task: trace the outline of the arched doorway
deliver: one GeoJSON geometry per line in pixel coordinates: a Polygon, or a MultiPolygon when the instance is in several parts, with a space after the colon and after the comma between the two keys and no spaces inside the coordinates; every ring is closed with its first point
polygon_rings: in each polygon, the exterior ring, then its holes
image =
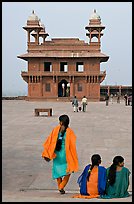
{"type": "Polygon", "coordinates": [[[70,84],[64,79],[62,80],[58,83],[58,97],[69,97],[70,95],[70,84]]]}

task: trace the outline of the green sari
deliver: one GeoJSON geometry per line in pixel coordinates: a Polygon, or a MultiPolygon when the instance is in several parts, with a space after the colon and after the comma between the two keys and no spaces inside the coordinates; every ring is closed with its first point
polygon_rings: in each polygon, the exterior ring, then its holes
{"type": "MultiPolygon", "coordinates": [[[[128,168],[124,167],[123,166],[121,170],[116,172],[116,177],[115,182],[112,186],[110,185],[109,184],[107,180],[106,191],[105,195],[102,195],[101,198],[107,198],[105,199],[112,198],[119,198],[128,197],[129,195],[128,190],[129,182],[129,178],[130,172],[128,168]]],[[[110,167],[107,170],[107,177],[109,172],[110,167]]]]}

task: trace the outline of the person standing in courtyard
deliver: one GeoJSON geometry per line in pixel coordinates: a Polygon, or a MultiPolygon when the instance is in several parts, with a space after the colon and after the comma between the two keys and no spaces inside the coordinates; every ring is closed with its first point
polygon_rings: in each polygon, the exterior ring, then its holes
{"type": "Polygon", "coordinates": [[[126,107],[128,104],[128,95],[126,93],[124,96],[125,104],[126,107]]]}
{"type": "Polygon", "coordinates": [[[111,102],[113,105],[113,94],[110,95],[111,102]]]}
{"type": "Polygon", "coordinates": [[[86,112],[87,100],[87,99],[84,95],[81,102],[82,106],[82,111],[85,112],[86,112]]]}
{"type": "Polygon", "coordinates": [[[132,97],[131,93],[128,97],[128,106],[131,105],[132,107],[132,97]]]}
{"type": "Polygon", "coordinates": [[[121,198],[128,197],[129,195],[128,191],[129,183],[129,178],[130,172],[128,168],[124,167],[124,158],[121,156],[115,156],[113,160],[113,162],[111,166],[107,168],[107,182],[106,186],[105,195],[102,195],[101,198],[121,198]]]}
{"type": "Polygon", "coordinates": [[[109,102],[109,97],[108,92],[105,97],[106,105],[107,107],[109,102]]]}
{"type": "Polygon", "coordinates": [[[120,103],[120,99],[121,97],[119,93],[117,93],[117,103],[120,103]]]}
{"type": "Polygon", "coordinates": [[[84,198],[88,199],[92,198],[96,198],[105,193],[106,181],[106,168],[102,166],[100,166],[101,162],[101,158],[99,154],[93,154],[91,158],[91,164],[88,164],[84,169],[82,173],[79,177],[77,181],[77,182],[79,185],[80,190],[80,194],[77,194],[72,197],[74,198],[84,198]]]}
{"type": "Polygon", "coordinates": [[[78,112],[78,100],[76,96],[75,95],[72,101],[72,104],[74,112],[78,112]]]}
{"type": "Polygon", "coordinates": [[[60,124],[55,127],[47,138],[43,145],[44,149],[42,153],[42,157],[47,161],[49,161],[53,160],[52,173],[52,178],[57,180],[58,189],[61,194],[65,194],[65,190],[64,189],[68,182],[71,174],[78,171],[78,159],[76,147],[76,136],[74,132],[69,126],[69,119],[68,115],[61,115],[59,118],[59,123],[60,124]]]}

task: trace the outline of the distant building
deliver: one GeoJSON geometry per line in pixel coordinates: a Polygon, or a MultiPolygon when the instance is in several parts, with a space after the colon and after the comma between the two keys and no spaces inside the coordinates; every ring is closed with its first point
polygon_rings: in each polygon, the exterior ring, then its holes
{"type": "Polygon", "coordinates": [[[104,30],[105,26],[101,24],[101,19],[95,9],[89,20],[89,24],[84,28],[88,31],[86,34],[89,39],[89,43],[84,42],[84,41],[77,38],[54,38],[47,42],[46,38],[49,34],[45,30],[44,26],[34,11],[27,19],[27,25],[22,28],[27,31],[27,53],[18,56],[18,57],[28,62],[28,71],[22,71],[21,75],[23,79],[28,85],[28,93],[27,100],[66,100],[70,100],[75,94],[79,100],[85,95],[89,101],[100,101],[100,83],[104,80],[106,75],[106,71],[100,71],[100,63],[108,61],[109,57],[101,52],[101,38],[103,35],[102,30],[104,30]],[[40,38],[42,38],[42,42],[40,44],[40,38]],[[31,38],[34,39],[32,42],[31,38]]]}
{"type": "Polygon", "coordinates": [[[112,93],[114,95],[112,96],[117,96],[119,94],[120,96],[124,96],[125,94],[130,95],[132,94],[132,86],[122,85],[101,85],[100,90],[100,95],[103,99],[103,96],[107,95],[105,94],[108,93],[109,97],[112,93]]]}

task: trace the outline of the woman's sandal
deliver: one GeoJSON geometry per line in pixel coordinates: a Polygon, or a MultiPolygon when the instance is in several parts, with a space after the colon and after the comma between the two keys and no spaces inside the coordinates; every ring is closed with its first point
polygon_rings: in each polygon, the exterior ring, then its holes
{"type": "Polygon", "coordinates": [[[59,190],[61,194],[65,194],[65,193],[64,189],[60,189],[62,190],[59,190]]]}

